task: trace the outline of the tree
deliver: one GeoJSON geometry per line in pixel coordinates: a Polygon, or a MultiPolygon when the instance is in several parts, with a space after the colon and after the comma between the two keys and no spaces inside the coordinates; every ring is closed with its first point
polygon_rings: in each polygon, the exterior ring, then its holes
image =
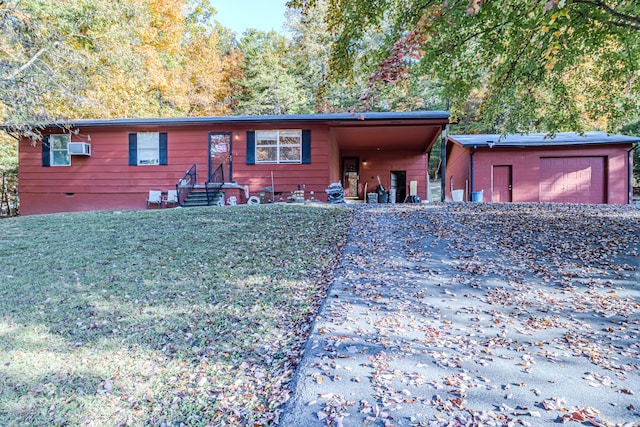
{"type": "Polygon", "coordinates": [[[344,78],[332,81],[327,78],[330,72],[329,67],[331,51],[331,45],[334,38],[329,31],[325,19],[329,5],[329,0],[319,0],[304,13],[296,9],[287,9],[287,19],[285,25],[292,37],[291,46],[288,54],[291,58],[292,71],[298,76],[305,99],[306,109],[317,112],[338,112],[352,110],[358,106],[358,98],[366,86],[367,79],[355,72],[344,78]]]}
{"type": "Polygon", "coordinates": [[[240,90],[236,81],[242,74],[241,66],[243,61],[241,51],[237,48],[235,40],[230,32],[213,19],[216,12],[207,0],[202,0],[198,3],[190,2],[192,10],[186,16],[185,26],[186,30],[182,45],[182,53],[184,57],[184,75],[187,85],[187,98],[189,105],[188,115],[193,116],[216,115],[226,115],[231,114],[237,102],[233,95],[240,90]]]}
{"type": "Polygon", "coordinates": [[[0,134],[0,216],[15,214],[15,208],[17,205],[18,152],[17,147],[17,141],[5,134],[0,134]]]}
{"type": "Polygon", "coordinates": [[[48,123],[59,119],[194,115],[228,113],[231,109],[231,95],[237,89],[231,81],[239,72],[240,53],[229,41],[228,31],[212,20],[215,13],[208,0],[78,0],[71,2],[52,0],[0,0],[0,122],[19,133],[31,133],[34,138],[38,138],[38,123],[48,123]]]}
{"type": "Polygon", "coordinates": [[[4,124],[9,132],[22,133],[37,137],[37,132],[33,132],[33,124],[46,122],[62,115],[61,105],[74,102],[77,93],[86,82],[86,77],[82,72],[82,65],[86,58],[85,53],[76,49],[69,43],[69,38],[73,36],[73,32],[64,34],[50,22],[50,18],[42,14],[32,13],[46,8],[46,4],[27,1],[0,0],[0,122],[4,124]]]}
{"type": "Polygon", "coordinates": [[[257,115],[273,114],[271,115],[303,113],[310,111],[305,99],[301,79],[292,69],[292,65],[287,53],[289,49],[289,41],[283,36],[273,31],[267,32],[251,29],[246,31],[240,42],[240,48],[244,57],[244,63],[243,78],[237,82],[244,89],[238,101],[236,112],[240,114],[257,115]]]}
{"type": "Polygon", "coordinates": [[[231,95],[239,90],[236,80],[241,73],[242,55],[240,51],[235,49],[222,57],[219,52],[219,37],[217,33],[213,32],[186,41],[183,48],[186,60],[184,66],[184,78],[187,85],[186,93],[189,109],[187,116],[226,115],[231,114],[236,101],[231,95]]]}
{"type": "MultiPolygon", "coordinates": [[[[368,89],[372,53],[383,43],[382,36],[369,33],[357,53],[358,60],[356,66],[349,74],[333,80],[326,78],[330,74],[331,46],[334,39],[325,20],[329,9],[329,0],[318,0],[303,13],[298,9],[288,9],[286,27],[292,36],[290,53],[294,72],[300,76],[307,104],[317,112],[347,111],[357,109],[361,95],[368,89]]],[[[392,86],[379,87],[375,97],[369,98],[368,110],[391,110],[400,111],[433,108],[439,87],[421,76],[416,77],[392,86]]]]}
{"type": "Polygon", "coordinates": [[[331,36],[328,31],[324,18],[327,12],[328,0],[319,0],[313,7],[308,9],[306,15],[295,9],[287,9],[285,26],[292,36],[291,47],[289,54],[291,58],[291,66],[295,74],[299,76],[301,81],[301,88],[304,94],[307,109],[320,112],[329,110],[327,99],[327,85],[326,76],[330,55],[331,36]]]}
{"type": "MultiPolygon", "coordinates": [[[[640,145],[635,145],[633,152],[633,185],[635,189],[640,189],[640,145]]],[[[640,136],[640,120],[635,122],[627,125],[620,130],[625,134],[640,136]]]]}
{"type": "MultiPolygon", "coordinates": [[[[376,54],[371,79],[374,84],[393,85],[418,75],[441,83],[444,97],[451,100],[454,120],[461,117],[471,94],[481,95],[480,117],[486,125],[500,131],[563,130],[581,130],[593,127],[615,130],[638,113],[640,42],[640,6],[635,2],[600,0],[506,0],[499,2],[483,2],[479,0],[430,0],[421,1],[393,0],[374,2],[363,0],[332,0],[326,19],[335,38],[332,48],[331,70],[335,80],[347,75],[358,66],[358,54],[369,34],[376,34],[385,41],[376,54]]],[[[289,5],[308,12],[316,0],[292,0],[289,5]]]]}

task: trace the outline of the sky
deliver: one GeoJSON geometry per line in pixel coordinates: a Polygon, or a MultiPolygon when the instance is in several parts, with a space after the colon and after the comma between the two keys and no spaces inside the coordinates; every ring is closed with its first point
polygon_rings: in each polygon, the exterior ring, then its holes
{"type": "Polygon", "coordinates": [[[216,18],[223,26],[231,29],[241,36],[244,31],[249,28],[254,28],[265,31],[275,30],[281,33],[284,33],[283,24],[285,19],[284,15],[286,8],[285,4],[287,0],[212,0],[211,3],[217,11],[216,18]]]}

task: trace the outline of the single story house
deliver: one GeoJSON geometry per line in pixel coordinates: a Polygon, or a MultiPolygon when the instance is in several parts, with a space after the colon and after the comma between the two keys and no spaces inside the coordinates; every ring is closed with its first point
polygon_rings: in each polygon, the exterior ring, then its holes
{"type": "Polygon", "coordinates": [[[42,142],[23,138],[19,143],[19,187],[22,215],[73,211],[146,208],[151,189],[164,192],[189,185],[194,188],[212,182],[221,183],[228,195],[235,194],[240,198],[268,192],[267,198],[285,198],[296,190],[305,190],[305,197],[327,201],[325,190],[331,182],[342,182],[346,198],[363,199],[365,188],[372,192],[378,185],[378,177],[385,188],[395,190],[396,200],[403,202],[410,184],[414,180],[419,198],[426,199],[428,154],[448,124],[449,114],[443,111],[419,111],[415,112],[313,114],[301,115],[82,120],[49,124],[44,131],[42,142]]]}
{"type": "Polygon", "coordinates": [[[490,202],[544,202],[610,204],[626,204],[632,201],[632,186],[633,146],[640,141],[639,137],[620,135],[611,135],[601,132],[588,132],[583,135],[575,133],[558,133],[551,137],[545,134],[511,135],[482,134],[478,135],[448,135],[446,146],[446,172],[445,189],[447,199],[460,198],[466,200],[481,199],[490,202]]]}

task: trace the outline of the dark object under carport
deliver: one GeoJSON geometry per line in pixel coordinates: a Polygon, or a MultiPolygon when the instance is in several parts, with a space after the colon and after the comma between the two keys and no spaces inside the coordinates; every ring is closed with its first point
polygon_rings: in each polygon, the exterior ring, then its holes
{"type": "Polygon", "coordinates": [[[386,191],[382,185],[379,185],[376,190],[378,197],[378,203],[384,203],[384,204],[388,203],[389,194],[388,191],[386,191]]]}
{"type": "Polygon", "coordinates": [[[324,191],[327,193],[327,197],[328,203],[333,204],[342,204],[346,203],[344,197],[344,189],[340,183],[333,183],[324,191]]]}

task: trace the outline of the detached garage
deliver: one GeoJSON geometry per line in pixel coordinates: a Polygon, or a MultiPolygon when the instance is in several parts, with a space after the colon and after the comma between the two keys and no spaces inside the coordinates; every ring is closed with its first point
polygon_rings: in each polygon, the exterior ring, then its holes
{"type": "Polygon", "coordinates": [[[628,204],[632,196],[632,151],[634,144],[640,142],[640,138],[623,135],[610,135],[600,132],[591,132],[583,135],[572,133],[559,133],[550,138],[547,134],[507,135],[486,134],[476,135],[449,135],[447,140],[445,176],[446,195],[449,200],[458,199],[462,193],[463,200],[481,200],[491,202],[538,202],[608,204],[628,204]]]}

